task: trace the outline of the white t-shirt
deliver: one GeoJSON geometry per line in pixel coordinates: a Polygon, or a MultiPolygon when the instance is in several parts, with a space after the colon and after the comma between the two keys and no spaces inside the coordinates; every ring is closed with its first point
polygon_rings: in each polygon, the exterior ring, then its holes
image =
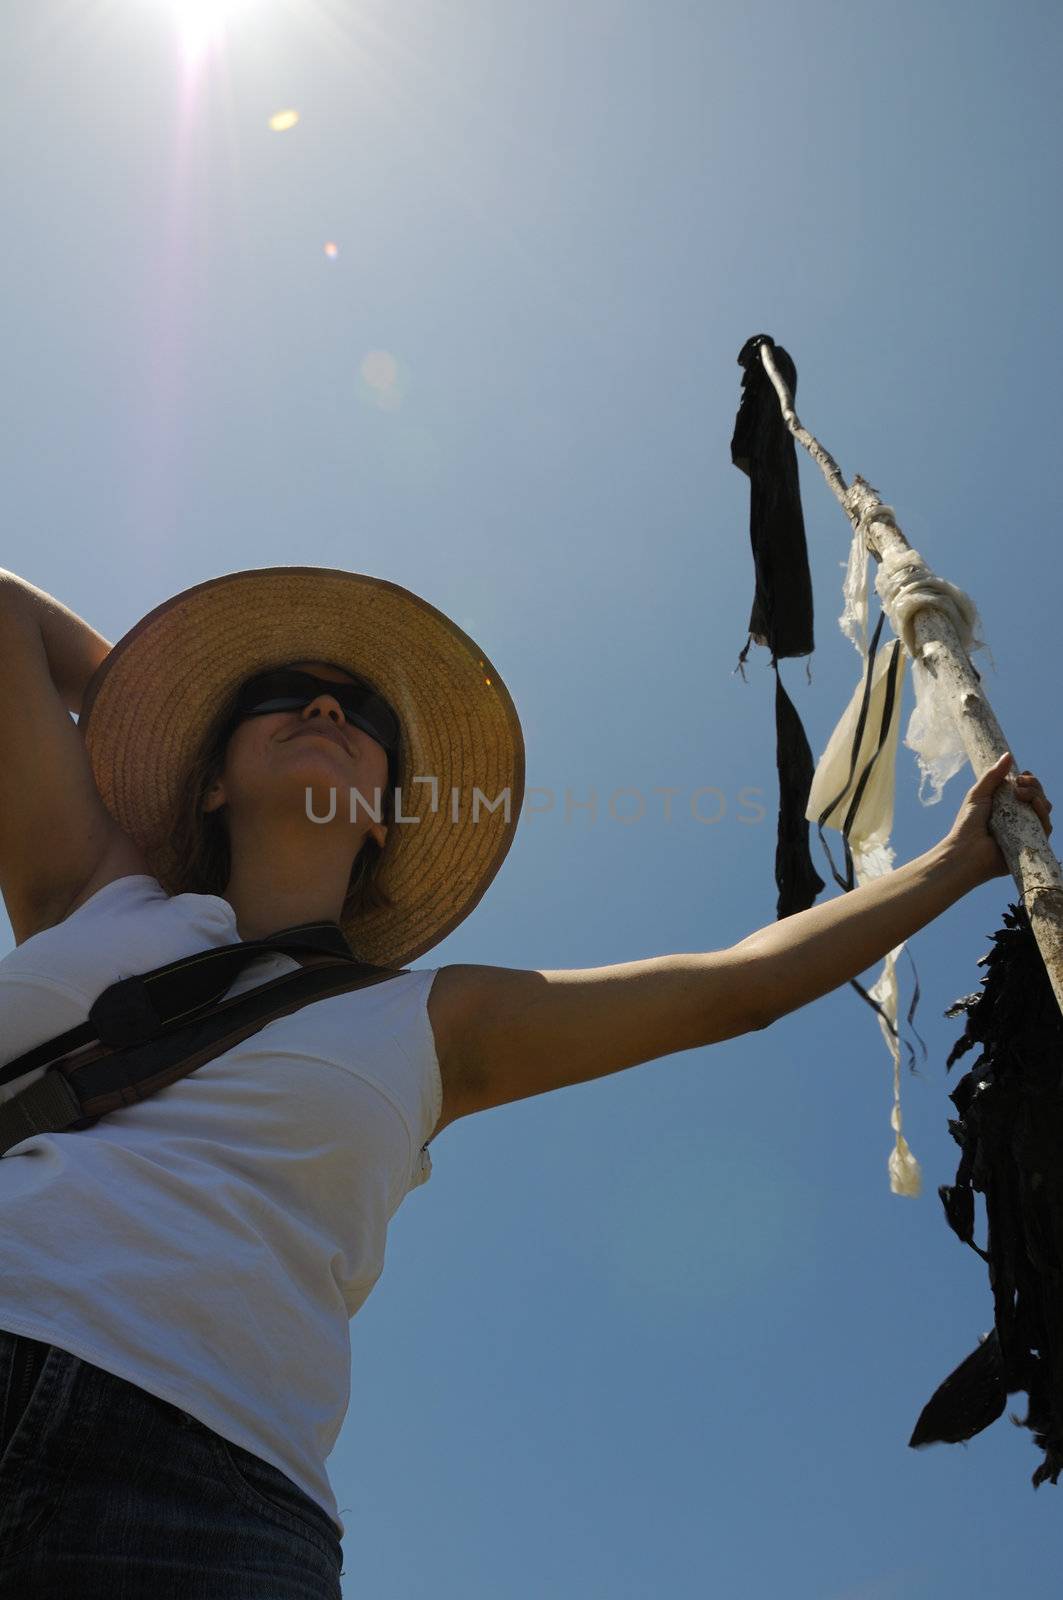
{"type": "MultiPolygon", "coordinates": [[[[383,1269],[387,1224],[408,1192],[432,1173],[427,1144],[441,1113],[442,1085],[426,1001],[437,969],[417,969],[369,987],[308,1003],[138,1104],[108,1114],[88,1129],[27,1137],[0,1158],[0,1328],[53,1344],[160,1397],[283,1471],[345,1531],[325,1468],[350,1402],[350,1320],[365,1301],[383,1269]]],[[[31,937],[0,960],[0,1066],[87,1019],[91,1003],[112,983],[203,949],[239,941],[234,909],[221,897],[188,893],[168,897],[154,876],[130,875],[107,884],[64,921],[31,937]]],[[[226,992],[230,996],[299,967],[293,958],[279,954],[255,958],[226,992]]],[[[0,1101],[26,1088],[45,1068],[0,1087],[0,1101]]]]}

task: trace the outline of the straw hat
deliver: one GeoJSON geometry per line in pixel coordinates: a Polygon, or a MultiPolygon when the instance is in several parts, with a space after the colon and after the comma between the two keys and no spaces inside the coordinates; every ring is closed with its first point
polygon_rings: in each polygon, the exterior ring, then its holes
{"type": "MultiPolygon", "coordinates": [[[[185,590],[155,608],[116,643],[87,686],[80,721],[96,784],[109,812],[145,853],[153,873],[170,895],[183,892],[170,837],[180,782],[208,728],[241,680],[294,660],[331,661],[368,681],[394,708],[402,725],[397,775],[402,807],[389,827],[376,879],[395,907],[342,918],[340,927],[358,958],[383,966],[403,967],[444,938],[480,901],[510,848],[524,797],[525,765],[522,729],[510,694],[484,652],[442,612],[406,589],[377,577],[320,567],[283,566],[228,573],[185,590]]],[[[337,794],[337,808],[347,809],[347,795],[337,794]]]]}

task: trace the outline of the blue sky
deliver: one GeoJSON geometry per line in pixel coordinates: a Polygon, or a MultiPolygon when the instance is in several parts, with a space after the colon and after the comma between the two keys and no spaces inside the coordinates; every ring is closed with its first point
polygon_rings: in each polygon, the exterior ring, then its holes
{"type": "MultiPolygon", "coordinates": [[[[1060,12],[1047,4],[635,4],[628,0],[249,0],[197,59],[166,0],[38,0],[5,8],[0,33],[4,109],[4,565],[56,596],[114,641],[170,594],[228,570],[289,563],[363,570],[413,588],[469,631],[502,672],[524,722],[530,785],[554,791],[554,811],[523,818],[505,866],[469,920],[418,964],[583,967],[727,946],[773,920],[776,787],[772,675],[763,649],[735,676],[753,593],[746,478],[729,463],[744,339],[769,331],[798,364],[797,410],[843,467],[871,479],[924,559],[976,600],[998,670],[979,666],[1013,752],[1058,797],[1054,492],[1060,440],[1060,12]],[[644,791],[647,815],[627,825],[608,814],[618,787],[644,791]],[[689,796],[706,785],[724,793],[719,822],[697,822],[689,796]],[[738,802],[741,789],[760,790],[761,821],[738,802]],[[669,823],[654,785],[680,791],[669,823]]],[[[986,1269],[948,1231],[935,1190],[955,1173],[944,1060],[961,1027],[941,1013],[971,989],[1014,885],[1006,878],[975,891],[913,939],[928,1060],[902,1086],[906,1133],[925,1173],[918,1201],[888,1191],[890,1064],[873,1014],[847,986],[756,1034],[460,1120],[433,1144],[435,1175],[395,1216],[384,1277],[353,1324],[352,1404],[329,1468],[345,1521],[346,1593],[395,1600],[780,1596],[793,1600],[987,1600],[1055,1581],[1062,1488],[1029,1486],[1041,1453],[1004,1418],[966,1447],[906,1448],[921,1405],[993,1321],[986,1269]]],[[[837,626],[849,526],[803,452],[800,467],[816,608],[816,655],[781,667],[817,757],[850,696],[859,663],[837,626]]],[[[900,748],[894,842],[899,864],[944,836],[972,778],[964,767],[935,808],[918,804],[915,756],[900,748]]]]}

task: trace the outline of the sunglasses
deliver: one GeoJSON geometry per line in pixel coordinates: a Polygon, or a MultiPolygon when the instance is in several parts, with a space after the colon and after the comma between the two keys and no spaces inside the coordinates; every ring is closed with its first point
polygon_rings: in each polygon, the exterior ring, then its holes
{"type": "Polygon", "coordinates": [[[333,696],[342,708],[346,721],[369,734],[392,756],[398,746],[400,730],[398,717],[386,700],[365,684],[326,680],[296,669],[282,668],[261,673],[250,679],[241,687],[231,725],[252,716],[302,709],[323,693],[333,696]]]}

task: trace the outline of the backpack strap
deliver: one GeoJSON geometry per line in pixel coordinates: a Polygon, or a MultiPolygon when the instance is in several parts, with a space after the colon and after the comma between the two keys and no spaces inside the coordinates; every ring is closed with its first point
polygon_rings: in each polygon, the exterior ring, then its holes
{"type": "Polygon", "coordinates": [[[87,1020],[0,1067],[0,1086],[41,1066],[46,1066],[79,1048],[100,1042],[116,1049],[148,1039],[161,1028],[183,1017],[189,1018],[215,1004],[236,979],[243,968],[263,954],[285,953],[300,961],[309,952],[319,951],[360,966],[336,923],[317,922],[282,930],[261,940],[245,941],[198,951],[146,973],[130,976],[105,988],[90,1008],[87,1020]]]}
{"type": "MultiPolygon", "coordinates": [[[[25,1138],[40,1132],[75,1130],[88,1126],[110,1111],[149,1097],[263,1028],[271,1019],[292,1013],[311,1001],[385,981],[408,970],[381,968],[326,948],[323,940],[290,939],[291,929],[282,934],[198,954],[229,958],[224,966],[216,960],[213,966],[227,974],[221,990],[233,982],[232,951],[243,951],[242,966],[259,954],[263,944],[273,952],[282,947],[300,962],[301,970],[272,979],[247,992],[212,1005],[202,1000],[190,1008],[184,1004],[190,990],[166,990],[166,1009],[174,1012],[166,1022],[141,1013],[132,1041],[119,1047],[103,1041],[71,1053],[59,1049],[73,1034],[82,1035],[83,1029],[74,1029],[5,1067],[4,1080],[46,1063],[50,1070],[0,1107],[0,1155],[25,1138]]],[[[129,983],[147,986],[140,993],[163,995],[156,981],[182,967],[198,973],[191,983],[203,983],[195,956],[135,979],[121,980],[100,998],[129,983]]],[[[123,1030],[119,1012],[115,1006],[104,1015],[119,1026],[107,1029],[112,1038],[123,1030]]]]}

